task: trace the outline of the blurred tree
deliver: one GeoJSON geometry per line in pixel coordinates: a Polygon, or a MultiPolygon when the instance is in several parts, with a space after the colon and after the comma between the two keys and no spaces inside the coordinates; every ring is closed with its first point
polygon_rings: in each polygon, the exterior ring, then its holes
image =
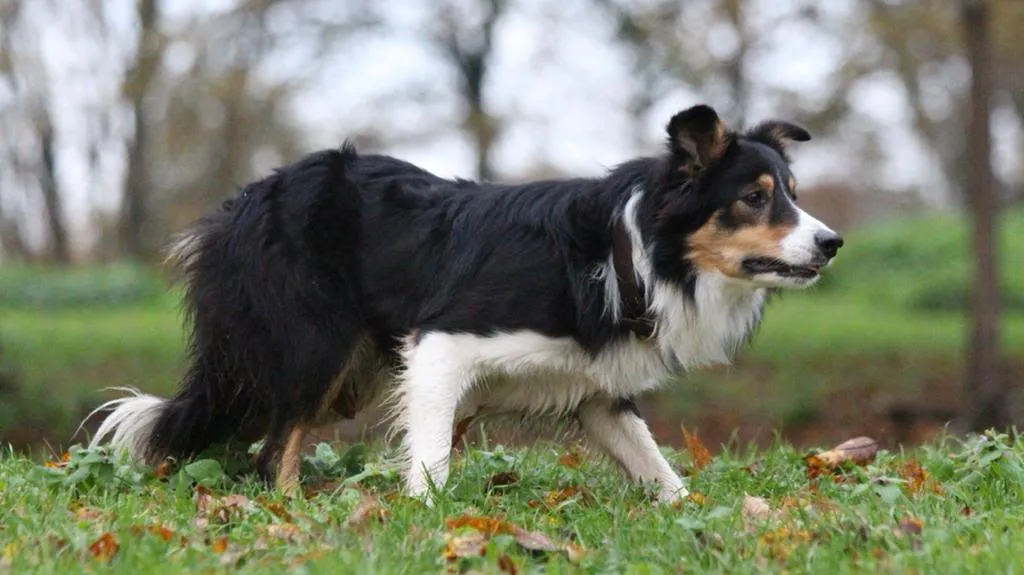
{"type": "Polygon", "coordinates": [[[501,129],[501,121],[488,111],[485,98],[486,80],[492,64],[495,27],[508,6],[507,0],[483,0],[468,7],[463,3],[443,2],[438,4],[435,28],[431,38],[449,64],[456,70],[459,82],[458,94],[465,111],[462,128],[470,137],[473,142],[476,159],[476,177],[485,180],[492,180],[495,176],[491,155],[493,146],[501,129]]]}
{"type": "Polygon", "coordinates": [[[26,15],[21,0],[10,0],[0,7],[0,28],[5,32],[0,38],[0,78],[6,91],[0,110],[0,121],[3,127],[3,161],[9,169],[7,185],[0,185],[0,222],[5,229],[0,235],[0,244],[8,254],[22,256],[33,255],[25,239],[26,230],[19,221],[21,214],[32,201],[32,195],[39,194],[45,229],[46,243],[44,252],[52,262],[67,263],[71,257],[59,178],[58,158],[55,151],[55,135],[48,91],[49,87],[39,39],[31,29],[36,23],[32,17],[26,15]],[[5,207],[21,204],[15,213],[7,214],[5,207]]]}
{"type": "Polygon", "coordinates": [[[149,96],[159,69],[165,44],[159,30],[159,2],[155,0],[136,0],[136,14],[138,33],[134,53],[134,62],[126,72],[122,87],[123,96],[131,108],[133,120],[133,129],[127,144],[128,154],[127,171],[120,209],[118,230],[122,256],[138,260],[147,260],[155,253],[157,241],[148,230],[152,180],[149,173],[148,150],[150,120],[147,116],[146,100],[149,96]]]}
{"type": "Polygon", "coordinates": [[[1008,389],[1003,380],[999,347],[999,305],[1000,297],[996,251],[995,231],[997,223],[998,202],[991,162],[991,137],[992,61],[990,43],[990,8],[988,0],[961,0],[961,16],[968,60],[971,72],[969,128],[967,135],[967,177],[966,200],[973,220],[972,235],[975,264],[971,302],[971,321],[966,388],[966,425],[970,430],[981,431],[990,428],[1006,428],[1012,421],[1008,412],[1008,389]]]}

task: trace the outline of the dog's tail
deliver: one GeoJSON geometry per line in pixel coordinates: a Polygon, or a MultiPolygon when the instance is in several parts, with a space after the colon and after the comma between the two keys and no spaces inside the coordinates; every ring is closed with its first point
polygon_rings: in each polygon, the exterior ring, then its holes
{"type": "Polygon", "coordinates": [[[342,242],[333,237],[358,215],[350,204],[359,201],[358,192],[345,172],[357,153],[348,143],[340,149],[316,153],[243,189],[239,197],[206,216],[174,242],[167,257],[183,271],[185,291],[182,305],[191,328],[188,342],[189,366],[175,397],[166,400],[121,387],[129,395],[105,403],[92,413],[112,408],[89,444],[97,445],[107,440],[115,447],[127,449],[135,459],[152,465],[167,457],[185,458],[197,454],[209,446],[234,438],[249,440],[258,438],[279,409],[289,409],[300,389],[289,389],[289,382],[305,382],[304,372],[316,364],[309,349],[340,362],[316,346],[334,346],[334,341],[304,341],[309,332],[296,316],[310,315],[320,322],[332,299],[323,292],[333,280],[321,262],[350,256],[335,253],[342,242]],[[309,227],[310,219],[325,219],[327,226],[309,227]]]}

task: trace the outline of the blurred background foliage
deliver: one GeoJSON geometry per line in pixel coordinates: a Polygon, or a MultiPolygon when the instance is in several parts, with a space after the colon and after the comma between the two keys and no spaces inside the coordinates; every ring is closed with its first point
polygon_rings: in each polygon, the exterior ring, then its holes
{"type": "MultiPolygon", "coordinates": [[[[801,201],[809,211],[848,235],[848,246],[819,287],[807,294],[786,294],[773,304],[761,334],[735,366],[694,373],[644,403],[643,410],[662,439],[675,442],[680,420],[715,441],[769,441],[775,429],[797,443],[823,442],[865,432],[891,444],[926,439],[951,421],[960,429],[1020,421],[1019,386],[1024,375],[1024,55],[1024,3],[1016,0],[563,0],[406,0],[395,2],[304,0],[66,0],[1,0],[0,16],[0,439],[22,446],[68,442],[77,419],[104,398],[103,387],[123,384],[169,394],[183,371],[183,331],[170,271],[160,265],[160,251],[172,234],[255,178],[302,154],[352,138],[362,150],[394,153],[445,175],[519,181],[541,176],[596,175],[607,165],[660,149],[664,121],[677,109],[705,100],[735,127],[772,116],[807,124],[815,139],[794,149],[801,201]],[[978,147],[978,125],[992,150],[978,147]]],[[[373,415],[332,431],[347,438],[359,433],[373,415]]]]}

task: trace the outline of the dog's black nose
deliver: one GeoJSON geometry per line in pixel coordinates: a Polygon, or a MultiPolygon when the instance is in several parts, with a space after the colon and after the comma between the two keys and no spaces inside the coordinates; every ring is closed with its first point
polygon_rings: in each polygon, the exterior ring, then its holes
{"type": "Polygon", "coordinates": [[[826,257],[830,259],[835,257],[838,251],[844,244],[843,238],[835,232],[830,231],[828,232],[818,234],[815,238],[816,243],[826,257]]]}

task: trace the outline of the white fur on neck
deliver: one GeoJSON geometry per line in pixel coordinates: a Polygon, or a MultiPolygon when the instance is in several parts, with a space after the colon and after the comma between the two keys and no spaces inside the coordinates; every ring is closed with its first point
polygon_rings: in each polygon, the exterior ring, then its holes
{"type": "Polygon", "coordinates": [[[644,192],[641,186],[636,186],[621,215],[632,244],[633,266],[647,296],[648,304],[658,323],[657,344],[663,356],[684,369],[713,364],[727,363],[760,319],[765,297],[765,290],[747,283],[734,280],[716,272],[700,272],[696,279],[693,299],[688,298],[677,284],[658,279],[654,276],[650,256],[650,246],[643,244],[636,213],[644,192]]]}

